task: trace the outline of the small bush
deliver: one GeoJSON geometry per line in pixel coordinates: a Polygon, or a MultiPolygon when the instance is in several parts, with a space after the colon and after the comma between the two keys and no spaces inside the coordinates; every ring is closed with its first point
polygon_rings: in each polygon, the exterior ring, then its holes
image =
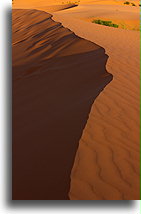
{"type": "Polygon", "coordinates": [[[124,1],[124,4],[129,5],[131,4],[132,6],[136,6],[136,4],[128,2],[127,0],[125,3],[124,1]]]}
{"type": "Polygon", "coordinates": [[[120,26],[111,22],[113,21],[111,21],[97,20],[93,20],[92,23],[103,25],[107,26],[112,27],[118,28],[120,26]]]}
{"type": "Polygon", "coordinates": [[[124,4],[129,5],[131,3],[127,1],[125,2],[124,3],[124,4]]]}
{"type": "Polygon", "coordinates": [[[70,4],[79,5],[80,1],[80,0],[76,1],[72,1],[62,2],[62,4],[70,4]]]}

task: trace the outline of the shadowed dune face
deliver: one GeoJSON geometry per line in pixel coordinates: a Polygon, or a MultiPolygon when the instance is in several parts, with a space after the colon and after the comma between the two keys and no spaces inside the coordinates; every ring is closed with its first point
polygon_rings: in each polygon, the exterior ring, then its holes
{"type": "Polygon", "coordinates": [[[13,10],[13,199],[30,200],[59,200],[63,199],[67,200],[70,186],[70,176],[80,137],[88,119],[89,113],[93,102],[106,85],[112,80],[112,75],[108,73],[105,68],[107,58],[104,49],[91,42],[85,40],[77,36],[69,30],[63,27],[60,23],[54,22],[49,14],[35,10],[13,10]]]}

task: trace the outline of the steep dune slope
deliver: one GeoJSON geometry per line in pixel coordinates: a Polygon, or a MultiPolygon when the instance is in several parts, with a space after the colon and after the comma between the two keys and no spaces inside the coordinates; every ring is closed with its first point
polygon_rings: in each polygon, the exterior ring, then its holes
{"type": "Polygon", "coordinates": [[[78,145],[83,130],[86,124],[91,107],[95,99],[107,84],[112,80],[112,76],[106,71],[105,66],[108,58],[103,48],[93,43],[79,37],[69,30],[65,28],[59,23],[53,21],[50,14],[35,10],[22,10],[13,10],[13,67],[13,181],[13,199],[23,199],[27,200],[44,199],[68,199],[68,194],[70,187],[70,175],[78,145]]]}

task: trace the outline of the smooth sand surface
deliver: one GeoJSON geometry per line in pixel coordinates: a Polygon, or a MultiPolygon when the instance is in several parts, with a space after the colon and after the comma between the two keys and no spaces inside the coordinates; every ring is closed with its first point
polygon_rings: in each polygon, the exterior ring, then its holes
{"type": "MultiPolygon", "coordinates": [[[[71,0],[73,1],[65,0],[23,0],[25,1],[21,0],[13,0],[13,3],[18,7],[25,7],[23,6],[28,7],[33,7],[41,5],[41,6],[52,5],[61,5],[69,3],[67,2],[75,3],[80,5],[87,4],[101,4],[116,5],[114,4],[119,5],[123,5],[126,0],[71,0]]],[[[137,0],[129,0],[127,1],[135,3],[138,7],[139,4],[139,1],[137,0]]],[[[128,6],[130,5],[125,5],[128,6]]]]}
{"type": "MultiPolygon", "coordinates": [[[[104,26],[97,25],[89,22],[94,16],[89,6],[82,0],[79,6],[68,10],[55,13],[53,13],[53,19],[60,22],[66,27],[70,29],[78,35],[95,43],[96,43],[104,48],[109,57],[106,67],[108,71],[113,74],[114,79],[98,97],[95,102],[91,110],[88,121],[81,138],[78,151],[76,156],[71,178],[71,183],[70,198],[73,200],[92,200],[105,199],[109,200],[124,199],[139,199],[139,31],[116,29],[104,26]],[[91,14],[89,18],[89,13],[91,14]]],[[[131,22],[130,20],[138,21],[137,17],[139,17],[139,8],[123,5],[114,5],[120,3],[117,1],[104,1],[87,1],[87,3],[91,5],[94,11],[94,3],[97,12],[96,17],[113,18],[117,14],[123,19],[130,22],[130,26],[134,26],[135,22],[131,22]],[[103,15],[99,4],[102,4],[103,15]],[[109,4],[107,9],[106,4],[109,4]]]]}
{"type": "Polygon", "coordinates": [[[129,6],[129,7],[122,5],[102,5],[98,4],[96,5],[81,5],[68,11],[63,11],[63,13],[59,12],[62,14],[65,14],[71,16],[73,17],[71,18],[77,18],[86,21],[91,22],[94,20],[99,20],[97,19],[111,21],[114,23],[119,25],[119,28],[134,30],[139,30],[140,24],[140,17],[139,8],[137,7],[133,7],[129,6]]]}
{"type": "Polygon", "coordinates": [[[105,48],[106,52],[109,56],[107,66],[107,70],[112,73],[114,78],[103,93],[97,98],[90,113],[89,118],[81,139],[72,173],[72,178],[70,196],[71,200],[104,199],[108,200],[125,199],[139,199],[139,78],[139,32],[127,30],[111,28],[109,27],[96,25],[92,23],[88,23],[72,16],[72,12],[70,10],[70,17],[68,13],[58,13],[54,14],[54,19],[57,20],[80,36],[96,43],[105,48]]]}
{"type": "Polygon", "coordinates": [[[84,128],[88,119],[91,107],[95,99],[103,89],[112,79],[112,75],[108,73],[105,68],[108,56],[105,53],[104,49],[93,43],[80,38],[59,23],[53,21],[50,15],[43,11],[31,10],[17,10],[13,10],[12,41],[13,59],[13,154],[13,166],[12,170],[13,176],[12,182],[13,188],[13,200],[67,200],[70,187],[70,176],[79,142],[84,128]]]}
{"type": "Polygon", "coordinates": [[[13,3],[13,9],[36,9],[45,11],[50,12],[63,10],[72,8],[77,6],[77,3],[71,2],[70,0],[70,4],[67,0],[66,3],[62,3],[64,2],[60,0],[31,0],[14,0],[13,3]]]}
{"type": "Polygon", "coordinates": [[[129,0],[130,4],[134,2],[137,5],[133,7],[134,6],[129,5],[124,5],[124,0],[119,1],[117,0],[105,0],[101,1],[101,0],[88,1],[84,0],[78,1],[64,1],[58,0],[54,1],[48,0],[49,1],[43,0],[14,0],[13,3],[13,8],[18,9],[16,8],[35,9],[51,12],[62,11],[67,14],[72,15],[72,18],[78,18],[90,22],[97,19],[111,21],[114,23],[119,25],[119,28],[134,30],[139,30],[140,26],[140,22],[139,3],[140,2],[136,1],[129,0]],[[68,10],[66,10],[71,8],[68,13],[68,10]]]}

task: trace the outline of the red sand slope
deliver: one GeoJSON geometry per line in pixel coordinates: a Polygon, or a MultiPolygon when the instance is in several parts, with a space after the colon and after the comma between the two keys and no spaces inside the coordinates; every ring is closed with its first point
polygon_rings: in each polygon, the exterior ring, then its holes
{"type": "Polygon", "coordinates": [[[106,72],[105,66],[108,58],[103,48],[93,43],[79,37],[69,30],[63,27],[60,23],[54,22],[49,14],[35,10],[13,10],[13,105],[13,195],[13,199],[35,200],[36,199],[68,199],[68,194],[70,186],[70,175],[79,141],[88,118],[91,107],[95,99],[103,89],[112,79],[112,75],[106,72]]]}

